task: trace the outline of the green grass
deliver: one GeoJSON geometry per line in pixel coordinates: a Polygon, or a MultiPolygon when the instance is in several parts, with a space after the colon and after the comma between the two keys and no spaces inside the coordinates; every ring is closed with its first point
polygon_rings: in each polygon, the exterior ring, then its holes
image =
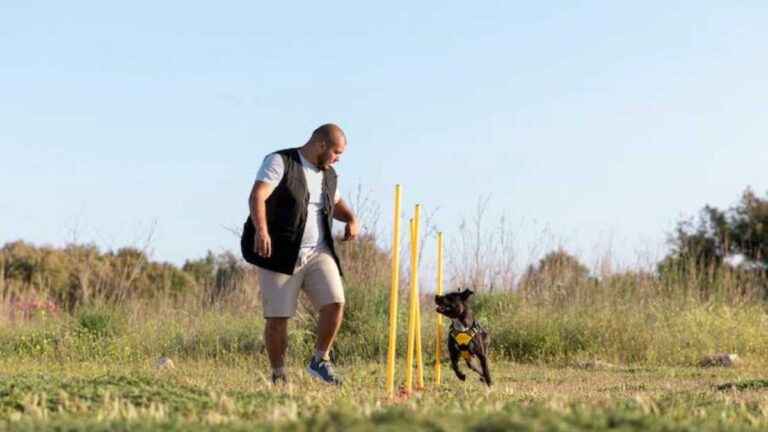
{"type": "MultiPolygon", "coordinates": [[[[290,385],[274,389],[267,380],[269,370],[262,342],[263,321],[257,304],[234,307],[170,306],[136,302],[117,305],[94,304],[66,313],[36,315],[0,325],[0,430],[428,430],[763,430],[768,428],[768,386],[762,374],[768,364],[768,323],[764,304],[716,302],[657,296],[643,290],[626,298],[612,287],[581,287],[600,290],[569,304],[524,298],[514,293],[480,295],[472,299],[476,315],[491,332],[493,387],[489,392],[471,373],[469,382],[459,383],[444,363],[444,385],[392,401],[383,394],[385,348],[387,337],[387,290],[381,286],[353,286],[347,290],[347,313],[334,349],[345,383],[342,389],[329,388],[310,379],[302,370],[314,344],[314,314],[302,309],[289,326],[290,385]],[[694,367],[702,356],[718,352],[736,352],[745,362],[737,369],[703,369],[694,367]],[[152,366],[162,354],[173,358],[177,369],[158,371],[152,366]],[[571,366],[595,359],[616,364],[581,370],[571,366]]],[[[431,381],[434,315],[426,297],[423,307],[423,336],[427,381],[431,381]]],[[[405,298],[401,299],[398,349],[401,356],[405,351],[405,298]]],[[[398,358],[398,382],[402,382],[402,358],[398,358]]]]}
{"type": "MultiPolygon", "coordinates": [[[[175,370],[155,370],[151,359],[123,362],[43,362],[20,358],[6,358],[0,362],[0,430],[208,430],[214,427],[223,430],[484,430],[759,430],[768,427],[768,390],[761,376],[764,363],[735,369],[661,368],[652,367],[593,370],[496,362],[492,365],[496,383],[489,391],[472,374],[466,383],[458,382],[445,365],[444,383],[393,401],[383,395],[383,365],[364,362],[340,367],[347,381],[341,389],[328,387],[311,379],[297,360],[289,366],[290,384],[275,389],[266,379],[267,370],[247,356],[239,356],[225,363],[213,360],[177,360],[175,370]]],[[[428,384],[432,377],[429,368],[426,375],[428,384]]]]}

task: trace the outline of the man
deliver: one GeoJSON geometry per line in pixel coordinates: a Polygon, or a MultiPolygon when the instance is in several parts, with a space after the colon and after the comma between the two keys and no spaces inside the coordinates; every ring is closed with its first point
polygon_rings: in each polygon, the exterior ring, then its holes
{"type": "Polygon", "coordinates": [[[341,380],[335,372],[329,359],[329,352],[341,323],[345,298],[341,278],[341,268],[332,237],[333,219],[346,223],[344,240],[354,239],[358,235],[359,226],[353,211],[339,196],[336,173],[332,165],[339,161],[348,144],[341,128],[333,124],[325,124],[316,129],[303,147],[278,151],[267,156],[259,171],[249,199],[250,216],[245,225],[241,245],[245,259],[258,266],[258,277],[266,322],[264,336],[266,348],[271,365],[273,383],[285,382],[284,358],[287,347],[287,322],[296,312],[299,290],[303,290],[319,313],[317,337],[315,352],[308,365],[309,374],[327,383],[341,385],[341,380]]]}

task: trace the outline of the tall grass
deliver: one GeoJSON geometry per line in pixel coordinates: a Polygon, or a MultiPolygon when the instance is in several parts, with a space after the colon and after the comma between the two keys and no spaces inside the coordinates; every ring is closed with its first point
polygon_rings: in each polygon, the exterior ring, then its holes
{"type": "MultiPolygon", "coordinates": [[[[705,298],[674,293],[681,287],[669,287],[657,279],[613,279],[602,281],[585,281],[569,295],[556,298],[528,297],[516,292],[480,293],[471,299],[477,317],[492,334],[492,353],[493,357],[521,362],[546,362],[563,363],[594,358],[627,364],[670,365],[693,365],[704,355],[719,352],[735,352],[744,357],[768,355],[768,322],[764,305],[758,301],[726,301],[718,297],[705,298]]],[[[265,363],[262,340],[263,322],[258,304],[246,307],[223,303],[214,308],[191,303],[182,303],[174,307],[136,301],[129,304],[95,304],[79,307],[71,313],[41,314],[7,324],[0,328],[0,354],[83,360],[98,358],[126,361],[167,355],[176,358],[227,360],[245,356],[265,363]]],[[[387,335],[388,286],[383,282],[367,283],[359,282],[348,284],[346,316],[335,347],[336,359],[341,362],[384,360],[387,335]]],[[[315,315],[303,305],[300,312],[290,325],[290,357],[302,362],[311,352],[315,336],[315,315]]],[[[434,315],[431,296],[425,295],[421,299],[425,354],[430,358],[434,343],[432,335],[434,315]]],[[[399,352],[404,352],[407,297],[403,295],[400,309],[399,352]]]]}
{"type": "MultiPolygon", "coordinates": [[[[66,359],[104,358],[118,361],[154,358],[165,355],[177,358],[237,360],[246,357],[258,363],[266,363],[262,338],[263,324],[254,269],[228,255],[189,262],[181,269],[150,262],[144,255],[129,251],[100,255],[94,248],[69,246],[63,252],[44,247],[38,252],[32,246],[17,242],[3,248],[0,264],[0,354],[66,359]],[[87,263],[100,263],[93,269],[87,263]]],[[[492,334],[492,357],[520,362],[548,362],[562,364],[593,358],[625,364],[692,365],[702,356],[716,352],[735,352],[745,358],[768,355],[768,321],[765,314],[765,280],[757,276],[716,268],[655,273],[631,271],[590,277],[582,267],[568,260],[555,260],[556,265],[531,267],[515,289],[511,289],[513,252],[507,239],[494,249],[505,259],[483,260],[485,246],[468,243],[460,249],[468,251],[471,266],[454,268],[453,282],[478,290],[472,301],[477,316],[492,334]]],[[[386,353],[389,276],[389,253],[379,246],[374,235],[369,233],[357,242],[338,243],[346,274],[346,316],[333,352],[338,362],[383,361],[386,353]]],[[[289,358],[302,362],[311,352],[315,340],[316,316],[305,301],[290,324],[289,358]]],[[[424,351],[429,358],[434,348],[433,332],[435,315],[431,295],[422,295],[424,351]]],[[[407,294],[401,291],[398,351],[404,353],[407,294]]],[[[489,243],[495,238],[472,234],[466,237],[489,243]]],[[[499,235],[506,239],[510,236],[500,229],[499,235]]]]}

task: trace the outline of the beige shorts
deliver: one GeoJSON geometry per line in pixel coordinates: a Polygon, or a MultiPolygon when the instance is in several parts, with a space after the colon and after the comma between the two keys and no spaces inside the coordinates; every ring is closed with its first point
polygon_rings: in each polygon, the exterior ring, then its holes
{"type": "Polygon", "coordinates": [[[330,252],[326,249],[319,249],[307,253],[301,252],[293,275],[288,275],[258,267],[258,278],[263,308],[264,318],[293,317],[297,309],[299,291],[303,290],[315,308],[319,309],[328,304],[345,302],[344,291],[338,268],[330,252]]]}

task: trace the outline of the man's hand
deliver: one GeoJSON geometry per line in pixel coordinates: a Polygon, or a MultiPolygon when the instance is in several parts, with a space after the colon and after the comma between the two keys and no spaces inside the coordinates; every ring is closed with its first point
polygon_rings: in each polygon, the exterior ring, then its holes
{"type": "Polygon", "coordinates": [[[266,201],[274,189],[273,186],[262,181],[256,181],[252,189],[249,201],[251,220],[254,225],[256,233],[254,240],[254,252],[258,255],[265,258],[269,258],[272,252],[271,239],[267,226],[266,207],[266,201]]]}
{"type": "Polygon", "coordinates": [[[346,223],[345,230],[345,235],[343,241],[353,240],[357,238],[360,230],[359,225],[356,219],[352,219],[352,220],[346,223]]]}
{"type": "Polygon", "coordinates": [[[268,259],[271,255],[272,250],[271,243],[271,238],[268,232],[262,233],[257,233],[255,237],[255,242],[256,248],[255,252],[260,256],[268,259]]]}
{"type": "Polygon", "coordinates": [[[346,223],[345,234],[343,241],[347,241],[352,240],[358,237],[360,230],[359,223],[353,212],[343,199],[339,199],[334,207],[333,217],[337,220],[346,223]]]}

